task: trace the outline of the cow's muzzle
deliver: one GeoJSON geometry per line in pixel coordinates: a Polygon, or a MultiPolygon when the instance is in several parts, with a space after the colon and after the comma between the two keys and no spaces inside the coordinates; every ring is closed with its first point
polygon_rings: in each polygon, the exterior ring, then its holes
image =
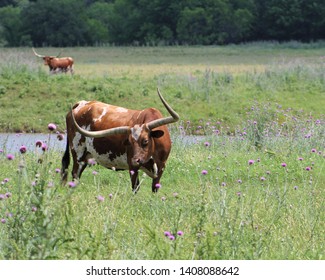
{"type": "Polygon", "coordinates": [[[136,167],[140,166],[144,164],[144,160],[140,158],[132,158],[132,165],[136,167]]]}

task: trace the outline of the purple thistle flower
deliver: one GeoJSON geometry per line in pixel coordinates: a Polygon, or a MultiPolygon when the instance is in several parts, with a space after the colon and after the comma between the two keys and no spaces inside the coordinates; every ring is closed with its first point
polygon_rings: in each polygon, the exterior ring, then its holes
{"type": "Polygon", "coordinates": [[[13,160],[15,158],[13,154],[7,154],[7,156],[6,156],[8,160],[13,160]]]}
{"type": "Polygon", "coordinates": [[[183,231],[178,231],[177,234],[179,236],[183,236],[184,235],[183,231]]]}
{"type": "Polygon", "coordinates": [[[266,178],[262,176],[260,179],[261,181],[265,181],[266,179],[266,178]]]}
{"type": "Polygon", "coordinates": [[[48,149],[48,147],[46,143],[42,143],[42,146],[41,147],[44,152],[48,149]]]}
{"type": "Polygon", "coordinates": [[[250,165],[254,164],[255,161],[253,160],[249,160],[248,163],[250,165]]]}
{"type": "Polygon", "coordinates": [[[103,202],[105,200],[103,196],[99,195],[96,197],[98,201],[103,202]]]}
{"type": "Polygon", "coordinates": [[[241,196],[241,192],[236,192],[237,196],[240,197],[241,196]]]}
{"type": "Polygon", "coordinates": [[[74,181],[70,181],[68,184],[70,188],[72,188],[76,187],[76,183],[74,181]]]}
{"type": "Polygon", "coordinates": [[[297,190],[298,188],[298,186],[294,186],[294,190],[297,190]]]}
{"type": "Polygon", "coordinates": [[[51,131],[57,130],[55,129],[57,128],[55,124],[51,123],[49,124],[48,125],[48,129],[51,131]]]}
{"type": "Polygon", "coordinates": [[[166,237],[170,236],[172,234],[168,231],[165,231],[164,234],[166,237]]]}
{"type": "Polygon", "coordinates": [[[22,145],[19,150],[21,154],[22,154],[26,153],[27,149],[28,148],[24,145],[22,145]]]}
{"type": "Polygon", "coordinates": [[[283,167],[286,167],[287,165],[287,164],[283,162],[284,163],[281,163],[282,168],[283,167]]]}
{"type": "Polygon", "coordinates": [[[134,170],[130,170],[130,175],[134,175],[135,173],[135,171],[134,170]]]}
{"type": "Polygon", "coordinates": [[[35,147],[42,147],[43,142],[41,140],[37,140],[35,145],[37,146],[35,147]]]}
{"type": "Polygon", "coordinates": [[[32,212],[36,212],[37,211],[37,207],[33,206],[31,210],[32,212]]]}
{"type": "Polygon", "coordinates": [[[301,157],[299,157],[298,160],[301,161],[304,159],[301,157]]]}
{"type": "Polygon", "coordinates": [[[243,182],[241,181],[243,180],[239,179],[236,181],[240,184],[243,182]]]}
{"type": "Polygon", "coordinates": [[[2,184],[4,184],[8,182],[9,182],[9,178],[5,178],[2,182],[2,184]]]}
{"type": "Polygon", "coordinates": [[[64,139],[64,135],[60,133],[57,135],[57,139],[60,141],[62,141],[64,139]]]}
{"type": "Polygon", "coordinates": [[[210,143],[206,141],[205,143],[204,141],[204,145],[207,147],[211,146],[210,145],[210,143]]]}
{"type": "Polygon", "coordinates": [[[87,164],[91,166],[96,165],[96,160],[92,158],[91,158],[89,159],[88,159],[87,163],[89,163],[87,164]]]}
{"type": "Polygon", "coordinates": [[[61,173],[61,169],[60,168],[56,168],[55,171],[55,173],[61,173]]]}
{"type": "Polygon", "coordinates": [[[316,153],[318,151],[316,149],[312,149],[311,151],[312,153],[316,153]]]}
{"type": "Polygon", "coordinates": [[[4,194],[0,194],[0,200],[4,200],[5,199],[5,195],[4,194]]]}
{"type": "Polygon", "coordinates": [[[92,173],[93,175],[97,175],[99,173],[97,171],[93,171],[92,173]]]}
{"type": "Polygon", "coordinates": [[[1,221],[2,224],[5,224],[6,223],[6,219],[2,218],[1,221]]]}
{"type": "Polygon", "coordinates": [[[206,170],[202,170],[201,173],[203,175],[207,175],[208,173],[208,171],[206,170]]]}
{"type": "Polygon", "coordinates": [[[226,186],[226,184],[227,183],[223,182],[222,181],[221,186],[225,187],[223,186],[226,186]]]}
{"type": "Polygon", "coordinates": [[[113,194],[110,193],[109,196],[110,200],[111,199],[113,198],[113,194]]]}
{"type": "Polygon", "coordinates": [[[310,171],[311,169],[310,165],[309,167],[308,165],[305,169],[306,171],[310,171]]]}
{"type": "Polygon", "coordinates": [[[162,184],[159,183],[155,184],[155,187],[158,189],[162,188],[161,187],[161,185],[162,184]]]}
{"type": "Polygon", "coordinates": [[[175,240],[175,236],[171,235],[170,234],[169,238],[171,241],[175,240]]]}

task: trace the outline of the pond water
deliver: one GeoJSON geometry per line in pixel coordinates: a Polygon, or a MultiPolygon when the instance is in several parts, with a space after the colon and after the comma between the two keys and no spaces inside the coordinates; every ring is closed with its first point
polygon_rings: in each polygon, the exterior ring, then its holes
{"type": "MultiPolygon", "coordinates": [[[[33,134],[23,133],[0,133],[0,151],[7,153],[17,153],[22,145],[26,146],[28,151],[34,151],[36,148],[36,142],[39,140],[48,145],[50,149],[63,152],[65,150],[66,142],[66,135],[63,135],[64,137],[62,141],[59,141],[56,133],[50,134],[43,134],[37,133],[33,134]]],[[[172,142],[180,142],[185,145],[189,145],[194,144],[198,142],[204,141],[205,137],[201,136],[186,136],[172,135],[172,142]]]]}
{"type": "Polygon", "coordinates": [[[54,149],[60,151],[64,151],[66,143],[65,135],[63,140],[59,141],[56,134],[39,134],[41,133],[32,134],[16,133],[18,134],[10,133],[0,133],[0,151],[7,153],[14,153],[19,152],[20,146],[25,145],[28,151],[32,151],[36,149],[36,142],[39,140],[48,145],[50,149],[54,149]]]}

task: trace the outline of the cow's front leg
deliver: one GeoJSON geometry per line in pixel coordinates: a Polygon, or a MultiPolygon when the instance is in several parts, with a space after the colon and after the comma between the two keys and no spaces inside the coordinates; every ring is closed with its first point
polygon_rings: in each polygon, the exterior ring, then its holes
{"type": "Polygon", "coordinates": [[[131,171],[130,169],[130,174],[132,189],[134,193],[137,193],[138,189],[139,191],[140,185],[139,177],[138,173],[138,169],[136,170],[132,169],[131,171]]]}
{"type": "Polygon", "coordinates": [[[160,179],[163,173],[163,170],[159,170],[157,173],[157,175],[154,179],[153,177],[152,184],[152,192],[156,193],[161,188],[160,179]]]}

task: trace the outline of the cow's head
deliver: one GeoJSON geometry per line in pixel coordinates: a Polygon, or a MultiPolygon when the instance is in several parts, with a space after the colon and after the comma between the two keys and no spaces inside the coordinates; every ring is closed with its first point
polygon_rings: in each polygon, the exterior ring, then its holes
{"type": "Polygon", "coordinates": [[[61,52],[56,56],[49,56],[41,55],[36,52],[34,48],[32,48],[33,51],[36,56],[42,58],[44,62],[44,66],[45,65],[51,66],[51,63],[52,59],[57,58],[61,53],[61,52]]]}
{"type": "Polygon", "coordinates": [[[131,128],[130,133],[126,142],[126,144],[131,146],[132,155],[131,162],[132,166],[136,167],[145,163],[149,161],[152,155],[155,148],[154,143],[154,139],[162,137],[164,134],[164,130],[152,130],[148,124],[150,125],[150,123],[147,124],[137,125],[131,128]]]}
{"type": "Polygon", "coordinates": [[[44,65],[52,66],[51,65],[52,58],[53,59],[57,57],[52,56],[45,56],[44,58],[43,56],[44,65]]]}
{"type": "Polygon", "coordinates": [[[112,135],[119,135],[123,134],[128,135],[127,139],[124,144],[129,145],[132,152],[131,165],[135,167],[141,166],[150,160],[152,156],[153,152],[155,148],[155,143],[154,139],[162,137],[164,135],[164,131],[156,128],[178,121],[179,116],[168,104],[161,95],[158,89],[158,94],[160,98],[166,109],[167,109],[171,116],[157,119],[141,125],[137,124],[132,127],[128,126],[117,127],[99,131],[89,131],[82,128],[78,125],[76,121],[72,111],[72,116],[74,124],[78,131],[83,135],[87,137],[99,138],[106,137],[112,135]]]}

